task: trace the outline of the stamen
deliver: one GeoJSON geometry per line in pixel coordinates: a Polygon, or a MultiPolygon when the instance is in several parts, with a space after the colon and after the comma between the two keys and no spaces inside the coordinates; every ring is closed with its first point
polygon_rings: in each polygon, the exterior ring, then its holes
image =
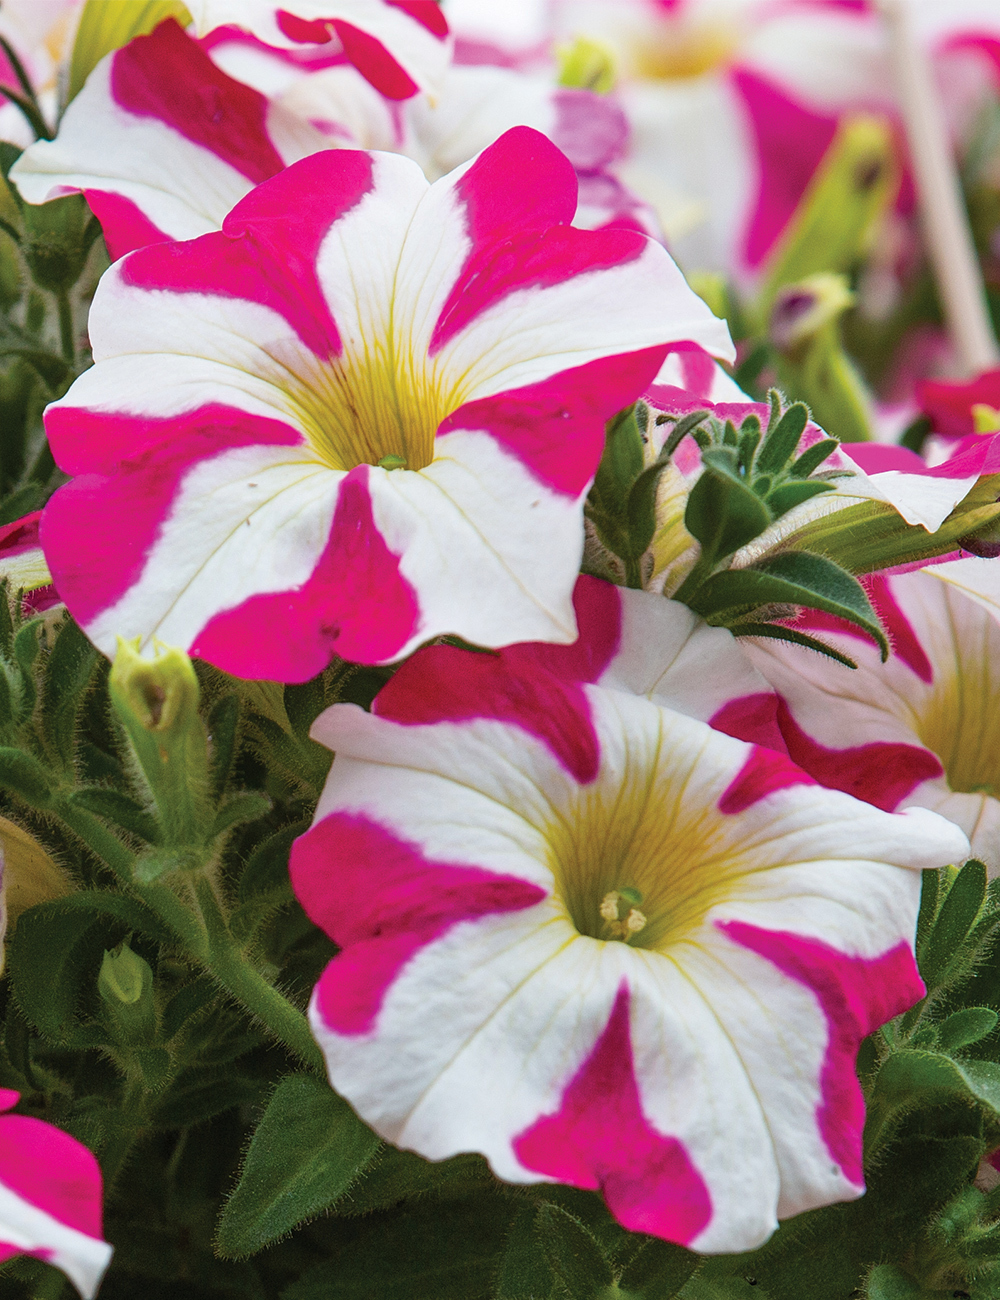
{"type": "Polygon", "coordinates": [[[599,913],[604,923],[604,938],[611,940],[618,940],[627,942],[646,927],[647,917],[634,905],[642,902],[643,895],[635,888],[625,887],[620,890],[611,891],[604,896],[599,907],[599,913]]]}

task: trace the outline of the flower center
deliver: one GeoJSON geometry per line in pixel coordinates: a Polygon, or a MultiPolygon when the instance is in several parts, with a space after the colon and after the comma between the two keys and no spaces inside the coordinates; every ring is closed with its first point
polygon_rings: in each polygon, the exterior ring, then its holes
{"type": "Polygon", "coordinates": [[[712,71],[730,62],[740,43],[739,33],[734,26],[717,21],[699,22],[668,16],[663,19],[656,39],[637,47],[634,53],[636,69],[640,76],[661,81],[692,79],[712,71]]]}
{"type": "Polygon", "coordinates": [[[294,415],[301,424],[317,456],[332,469],[349,470],[362,463],[421,471],[433,461],[436,431],[442,420],[464,401],[460,386],[446,381],[427,359],[398,354],[388,342],[384,347],[367,348],[361,357],[346,355],[329,362],[319,362],[306,372],[298,365],[292,382],[282,384],[291,400],[294,415]]]}
{"type": "Polygon", "coordinates": [[[951,672],[938,674],[934,690],[916,726],[918,737],[941,761],[950,789],[957,793],[978,793],[1000,798],[1000,675],[995,667],[1000,661],[1000,630],[990,627],[987,632],[988,646],[977,641],[971,645],[951,672]]]}
{"type": "Polygon", "coordinates": [[[730,895],[734,883],[750,868],[733,853],[731,839],[724,839],[722,819],[714,807],[682,806],[690,770],[682,771],[666,744],[647,756],[630,754],[624,779],[618,774],[601,774],[592,785],[578,788],[573,800],[547,828],[549,866],[555,878],[556,889],[577,932],[595,939],[627,942],[631,947],[662,951],[695,932],[710,908],[730,895]]]}

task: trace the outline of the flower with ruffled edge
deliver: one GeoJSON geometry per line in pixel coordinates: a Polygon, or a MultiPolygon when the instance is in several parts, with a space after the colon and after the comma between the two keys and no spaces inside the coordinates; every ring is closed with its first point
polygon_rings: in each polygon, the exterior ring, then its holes
{"type": "MultiPolygon", "coordinates": [[[[842,621],[808,611],[796,625],[815,632],[858,663],[855,670],[786,642],[746,642],[745,651],[780,695],[779,723],[787,748],[794,760],[824,785],[841,789],[888,811],[915,805],[932,809],[956,823],[970,838],[973,853],[985,862],[992,876],[1000,874],[1000,627],[987,609],[937,576],[939,566],[920,572],[862,579],[889,636],[893,653],[884,665],[875,649],[842,621]]],[[[973,560],[972,564],[995,568],[996,560],[973,560]]]]}
{"type": "Polygon", "coordinates": [[[558,86],[551,75],[523,73],[511,68],[474,66],[450,68],[435,105],[419,96],[402,105],[387,100],[344,62],[317,70],[302,66],[289,51],[266,50],[243,33],[228,28],[199,43],[171,19],[102,59],[64,113],[55,139],[35,141],[18,159],[10,175],[28,203],[42,203],[79,189],[99,219],[112,260],[149,243],[192,238],[220,228],[230,209],[256,185],[299,159],[330,146],[399,152],[415,159],[432,182],[467,161],[513,126],[529,125],[549,136],[575,166],[582,191],[573,223],[589,229],[612,222],[658,233],[648,213],[608,170],[623,149],[629,128],[620,107],[606,97],[587,90],[558,86]]]}
{"type": "MultiPolygon", "coordinates": [[[[732,738],[660,701],[683,707],[694,683],[693,713],[716,708],[700,694],[706,681],[723,693],[737,646],[662,598],[590,584],[578,590],[584,636],[575,648],[506,651],[500,673],[482,655],[440,646],[419,651],[376,698],[374,714],[337,704],[317,721],[313,735],[337,752],[313,827],[292,848],[292,883],[307,912],[341,948],[314,990],[309,1016],[334,1085],[384,1138],[434,1159],[481,1151],[499,1177],[517,1183],[554,1181],[601,1191],[622,1225],[708,1251],[739,1251],[761,1244],[780,1217],[861,1194],[863,1101],[853,1064],[860,1038],[922,995],[912,951],[921,869],[964,858],[968,843],[957,828],[923,809],[895,816],[814,784],[782,754],[732,738]]],[[[743,668],[737,690],[756,680],[743,668]]]]}
{"type": "MultiPolygon", "coordinates": [[[[102,1239],[102,1180],[98,1163],[92,1153],[74,1138],[40,1119],[19,1115],[1,1115],[0,1120],[0,1262],[24,1253],[43,1260],[64,1271],[85,1298],[94,1296],[112,1255],[112,1247],[102,1239]]],[[[20,1100],[18,1092],[0,1088],[0,1111],[8,1111],[20,1100]]]]}
{"type": "Polygon", "coordinates": [[[383,96],[396,100],[407,99],[421,91],[434,93],[450,61],[451,45],[447,21],[437,0],[289,0],[276,6],[271,0],[189,0],[188,6],[200,36],[229,24],[246,30],[268,45],[279,48],[299,48],[339,41],[345,56],[383,96]]]}
{"type": "Polygon", "coordinates": [[[635,399],[658,370],[672,338],[690,338],[731,357],[728,331],[690,290],[662,247],[636,232],[574,230],[576,183],[571,166],[547,138],[518,127],[465,167],[430,186],[415,163],[395,155],[331,150],[304,160],[257,188],[233,210],[220,234],[138,250],[111,267],[98,289],[90,319],[95,363],[46,414],[46,426],[56,462],[74,478],[46,506],[41,535],[53,578],[70,611],[95,643],[110,654],[118,636],[176,644],[238,676],[307,680],[336,655],[361,662],[391,662],[443,632],[489,647],[524,640],[573,641],[572,591],[583,547],[582,502],[602,455],[605,420],[635,399]]]}

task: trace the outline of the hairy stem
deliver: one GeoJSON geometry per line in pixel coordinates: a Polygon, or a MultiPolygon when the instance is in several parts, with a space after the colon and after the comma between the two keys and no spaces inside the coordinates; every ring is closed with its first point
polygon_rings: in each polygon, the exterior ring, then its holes
{"type": "Polygon", "coordinates": [[[195,884],[195,895],[208,939],[208,956],[206,964],[220,983],[249,1012],[257,1019],[272,1036],[313,1069],[322,1072],[324,1068],[323,1058],[310,1032],[306,1018],[250,965],[228,929],[212,884],[206,877],[200,876],[195,884]]]}

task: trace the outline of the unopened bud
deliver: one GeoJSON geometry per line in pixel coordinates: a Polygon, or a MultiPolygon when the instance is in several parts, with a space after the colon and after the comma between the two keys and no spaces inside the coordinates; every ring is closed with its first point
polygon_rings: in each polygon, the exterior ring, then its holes
{"type": "Polygon", "coordinates": [[[565,87],[586,89],[605,95],[615,88],[616,77],[615,58],[611,49],[598,41],[580,36],[571,43],[562,47],[556,52],[559,62],[558,84],[565,87]]]}
{"type": "Polygon", "coordinates": [[[781,352],[793,352],[813,338],[826,326],[836,319],[854,303],[854,296],[844,275],[820,272],[792,285],[785,286],[777,295],[772,313],[770,330],[772,342],[781,352]]]}
{"type": "Polygon", "coordinates": [[[199,686],[190,660],[183,650],[173,647],[155,646],[153,659],[147,659],[138,652],[139,641],[128,642],[119,638],[118,649],[111,672],[110,687],[115,704],[127,726],[132,720],[148,732],[166,734],[196,717],[199,695],[199,686]]]}
{"type": "Polygon", "coordinates": [[[107,1003],[133,1006],[139,1002],[147,988],[151,987],[152,975],[149,965],[126,944],[122,943],[117,948],[105,952],[98,978],[98,988],[101,996],[107,1003]]]}

